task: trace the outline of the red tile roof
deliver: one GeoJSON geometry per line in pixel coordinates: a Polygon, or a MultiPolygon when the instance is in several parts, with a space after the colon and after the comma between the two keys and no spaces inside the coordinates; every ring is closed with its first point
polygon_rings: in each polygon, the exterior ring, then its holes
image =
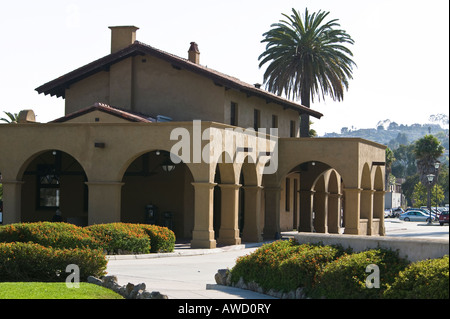
{"type": "Polygon", "coordinates": [[[99,111],[110,114],[129,121],[134,122],[145,122],[147,123],[156,122],[156,119],[147,115],[139,113],[135,113],[130,111],[124,110],[101,103],[95,103],[94,105],[87,107],[75,112],[69,114],[60,118],[54,120],[48,123],[62,123],[78,117],[85,114],[95,111],[99,111]]]}
{"type": "Polygon", "coordinates": [[[284,98],[271,93],[235,78],[198,64],[191,62],[188,60],[152,47],[136,40],[132,45],[94,61],[40,86],[35,90],[39,93],[49,94],[52,96],[65,97],[65,89],[72,84],[101,71],[108,70],[111,65],[129,57],[147,54],[161,59],[170,63],[175,67],[188,70],[211,79],[215,84],[231,89],[235,89],[244,93],[248,96],[255,96],[266,100],[267,103],[271,102],[296,111],[300,113],[305,113],[317,118],[320,118],[323,114],[284,98]]]}

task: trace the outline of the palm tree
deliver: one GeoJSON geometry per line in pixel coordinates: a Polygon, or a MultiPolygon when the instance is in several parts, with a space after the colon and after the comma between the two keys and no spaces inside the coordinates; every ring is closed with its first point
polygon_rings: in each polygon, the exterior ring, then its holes
{"type": "Polygon", "coordinates": [[[425,185],[429,184],[434,186],[436,179],[434,179],[432,183],[428,183],[427,176],[429,174],[436,174],[435,164],[440,156],[444,153],[444,148],[436,137],[432,135],[425,135],[424,137],[416,141],[414,145],[414,154],[416,159],[416,163],[421,182],[425,185]]]}
{"type": "MultiPolygon", "coordinates": [[[[292,16],[282,14],[287,20],[281,20],[277,23],[271,25],[271,29],[263,34],[264,39],[260,42],[266,43],[266,49],[259,57],[260,62],[259,67],[270,62],[264,74],[264,81],[268,90],[279,95],[285,94],[287,98],[300,99],[303,106],[310,107],[310,101],[314,102],[315,95],[324,99],[326,95],[330,95],[335,102],[343,100],[344,89],[348,89],[348,80],[352,78],[352,68],[356,65],[351,58],[353,54],[344,44],[354,44],[353,39],[343,30],[335,28],[341,25],[334,19],[324,23],[324,19],[328,16],[329,12],[320,11],[310,14],[306,8],[303,20],[298,11],[292,8],[292,16]]],[[[300,136],[305,137],[309,136],[309,116],[304,113],[301,117],[300,136]]]]}
{"type": "Polygon", "coordinates": [[[0,118],[0,122],[1,121],[8,123],[18,123],[18,119],[19,117],[18,113],[14,113],[4,111],[8,118],[0,118]]]}

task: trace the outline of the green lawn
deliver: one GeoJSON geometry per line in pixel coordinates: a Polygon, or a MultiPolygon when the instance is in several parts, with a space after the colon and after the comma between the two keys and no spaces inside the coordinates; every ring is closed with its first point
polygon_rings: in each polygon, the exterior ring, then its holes
{"type": "Polygon", "coordinates": [[[92,284],[86,283],[80,283],[80,288],[67,288],[66,283],[23,282],[0,282],[0,299],[123,299],[123,297],[109,289],[92,284]]]}

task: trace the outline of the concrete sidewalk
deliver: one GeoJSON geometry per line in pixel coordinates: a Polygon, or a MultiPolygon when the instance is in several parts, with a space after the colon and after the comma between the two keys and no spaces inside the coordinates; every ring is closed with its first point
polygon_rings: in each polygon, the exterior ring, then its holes
{"type": "Polygon", "coordinates": [[[109,261],[107,268],[108,275],[117,275],[119,285],[146,283],[146,291],[157,291],[168,296],[169,299],[277,299],[270,296],[232,287],[217,285],[214,278],[218,269],[231,268],[235,265],[236,259],[240,256],[249,254],[265,243],[256,243],[222,247],[211,249],[190,249],[190,243],[181,243],[176,245],[174,253],[166,253],[135,255],[126,255],[108,256],[109,261]]]}

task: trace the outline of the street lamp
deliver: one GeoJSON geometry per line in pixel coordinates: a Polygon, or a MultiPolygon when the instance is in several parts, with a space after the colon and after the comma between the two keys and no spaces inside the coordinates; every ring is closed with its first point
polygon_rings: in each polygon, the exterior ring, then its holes
{"type": "Polygon", "coordinates": [[[435,190],[436,196],[436,204],[435,202],[436,208],[436,214],[438,211],[437,206],[438,202],[437,193],[437,186],[439,171],[440,162],[438,161],[436,161],[434,165],[435,169],[436,177],[436,192],[435,190]]]}
{"type": "Polygon", "coordinates": [[[431,185],[433,181],[435,175],[433,174],[430,174],[426,175],[428,182],[427,202],[427,206],[429,210],[430,214],[430,216],[428,224],[430,224],[432,223],[431,206],[431,185]]]}

